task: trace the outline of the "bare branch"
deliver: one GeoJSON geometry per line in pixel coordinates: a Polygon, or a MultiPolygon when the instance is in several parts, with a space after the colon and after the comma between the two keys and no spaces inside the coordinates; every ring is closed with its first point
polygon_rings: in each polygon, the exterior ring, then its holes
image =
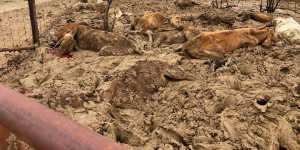
{"type": "MultiPolygon", "coordinates": [[[[267,0],[266,11],[269,13],[271,13],[275,12],[275,11],[277,8],[280,2],[280,0],[267,0]]],[[[262,0],[261,1],[261,8],[262,6],[262,0]]],[[[262,9],[261,10],[262,12],[262,9]]]]}

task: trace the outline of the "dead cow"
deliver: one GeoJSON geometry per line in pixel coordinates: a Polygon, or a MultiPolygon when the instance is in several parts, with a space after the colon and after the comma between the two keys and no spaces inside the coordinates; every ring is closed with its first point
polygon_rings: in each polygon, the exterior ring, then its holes
{"type": "Polygon", "coordinates": [[[149,38],[149,42],[151,46],[154,41],[154,47],[156,47],[160,45],[161,44],[172,44],[183,43],[193,38],[197,35],[200,34],[200,30],[190,25],[183,25],[182,17],[178,15],[175,15],[169,18],[165,17],[162,13],[157,12],[155,13],[148,13],[143,15],[143,16],[135,18],[133,22],[132,23],[132,29],[134,29],[144,34],[147,34],[149,38]]]}
{"type": "Polygon", "coordinates": [[[270,23],[273,19],[272,17],[266,14],[262,13],[256,13],[245,11],[243,12],[241,12],[238,16],[242,22],[246,21],[250,19],[252,19],[259,22],[264,23],[270,23]]]}
{"type": "Polygon", "coordinates": [[[252,19],[257,21],[260,22],[264,23],[271,22],[272,21],[272,17],[269,16],[265,14],[261,13],[251,13],[250,15],[252,19]]]}
{"type": "Polygon", "coordinates": [[[58,55],[60,56],[73,50],[73,49],[80,50],[90,50],[95,51],[99,53],[99,55],[104,56],[114,55],[116,56],[132,54],[136,52],[136,48],[134,44],[130,41],[124,37],[114,33],[100,30],[97,30],[85,25],[78,25],[78,26],[68,33],[64,35],[60,42],[60,45],[58,49],[58,55]]]}
{"type": "Polygon", "coordinates": [[[180,22],[177,17],[173,17],[170,19],[164,16],[162,13],[158,12],[154,12],[152,13],[147,13],[142,16],[134,18],[131,24],[131,29],[135,30],[140,33],[148,35],[149,40],[151,46],[153,42],[153,34],[154,32],[167,31],[175,30],[179,25],[177,24],[180,22]]]}
{"type": "Polygon", "coordinates": [[[273,29],[269,28],[265,28],[260,30],[252,28],[242,28],[244,29],[228,30],[212,32],[203,32],[198,36],[194,39],[185,43],[180,50],[184,52],[190,56],[190,57],[198,59],[207,58],[219,59],[223,58],[225,53],[232,53],[235,49],[243,47],[255,46],[261,44],[266,47],[270,47],[275,39],[273,29]]]}
{"type": "Polygon", "coordinates": [[[167,23],[168,19],[162,13],[158,12],[154,12],[152,13],[147,13],[142,16],[134,18],[134,19],[131,25],[131,28],[135,30],[154,30],[160,28],[165,24],[167,23]]]}
{"type": "Polygon", "coordinates": [[[155,38],[154,43],[154,47],[157,47],[162,44],[169,44],[167,45],[183,43],[187,41],[191,40],[201,33],[201,31],[197,28],[193,26],[189,25],[185,25],[176,30],[168,31],[163,31],[155,34],[154,36],[155,38]]]}
{"type": "Polygon", "coordinates": [[[60,40],[67,32],[74,30],[74,28],[75,28],[80,25],[89,25],[85,22],[74,22],[70,23],[64,26],[55,34],[56,38],[56,40],[60,40]]]}
{"type": "Polygon", "coordinates": [[[199,4],[194,2],[191,0],[175,0],[175,2],[174,2],[176,6],[177,6],[182,9],[186,8],[187,7],[191,7],[195,5],[199,5],[199,4]]]}

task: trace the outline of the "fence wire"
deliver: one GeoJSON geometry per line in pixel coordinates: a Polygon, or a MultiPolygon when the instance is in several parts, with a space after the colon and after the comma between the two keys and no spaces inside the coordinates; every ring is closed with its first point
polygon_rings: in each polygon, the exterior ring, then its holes
{"type": "Polygon", "coordinates": [[[29,17],[29,13],[28,4],[27,2],[23,0],[23,1],[20,0],[17,4],[16,9],[11,8],[15,10],[9,10],[8,7],[12,7],[8,4],[4,3],[5,2],[0,3],[0,34],[1,32],[0,41],[0,48],[14,48],[25,47],[29,46],[32,42],[31,30],[31,26],[29,17]]]}
{"type": "MultiPolygon", "coordinates": [[[[260,10],[260,6],[262,3],[262,7],[265,8],[266,8],[267,2],[267,0],[212,0],[212,6],[216,8],[224,8],[233,7],[237,7],[241,9],[252,10],[260,10]]],[[[290,10],[296,13],[300,13],[300,1],[298,0],[280,0],[280,2],[278,6],[278,9],[290,10]]]]}
{"type": "Polygon", "coordinates": [[[36,5],[37,17],[37,22],[39,27],[39,31],[40,35],[39,35],[43,40],[48,39],[46,36],[49,36],[49,31],[55,23],[59,18],[65,18],[66,13],[65,12],[74,5],[80,1],[78,0],[63,0],[65,1],[57,0],[52,0],[48,1],[42,0],[36,0],[37,3],[41,3],[38,5],[36,5]]]}

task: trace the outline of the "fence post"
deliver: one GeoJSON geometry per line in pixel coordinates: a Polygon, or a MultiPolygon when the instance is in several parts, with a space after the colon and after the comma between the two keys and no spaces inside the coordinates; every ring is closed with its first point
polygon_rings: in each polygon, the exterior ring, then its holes
{"type": "Polygon", "coordinates": [[[33,44],[37,44],[38,45],[40,44],[39,37],[39,33],[37,21],[36,14],[35,0],[28,0],[29,8],[30,18],[31,22],[32,34],[33,40],[33,44]]]}

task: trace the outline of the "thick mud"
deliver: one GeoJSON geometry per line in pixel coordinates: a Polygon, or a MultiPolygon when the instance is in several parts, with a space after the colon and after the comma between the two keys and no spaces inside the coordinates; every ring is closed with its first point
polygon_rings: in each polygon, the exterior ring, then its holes
{"type": "MultiPolygon", "coordinates": [[[[149,1],[127,0],[114,0],[111,11],[119,10],[124,14],[115,21],[114,32],[122,35],[133,41],[142,54],[133,54],[122,56],[100,56],[95,52],[86,50],[71,52],[72,58],[60,58],[49,53],[52,49],[48,46],[52,41],[56,32],[70,18],[75,21],[85,21],[99,28],[103,22],[103,14],[91,9],[81,9],[75,8],[62,18],[56,19],[57,23],[51,28],[49,36],[44,38],[43,46],[33,52],[28,52],[8,54],[0,70],[0,81],[10,87],[57,111],[62,113],[83,125],[100,134],[106,136],[123,145],[129,150],[228,150],[237,149],[278,150],[282,149],[295,150],[300,149],[300,45],[282,45],[278,43],[267,49],[260,46],[238,49],[232,54],[226,56],[223,64],[215,70],[214,66],[207,60],[190,59],[175,52],[181,44],[163,44],[156,48],[146,47],[148,39],[142,35],[130,34],[130,17],[148,12],[161,11],[168,17],[175,14],[197,16],[193,21],[186,21],[187,24],[191,24],[204,31],[212,31],[245,27],[259,27],[265,24],[248,19],[244,19],[239,15],[243,10],[235,7],[226,9],[212,9],[208,2],[196,1],[201,4],[187,9],[178,9],[171,0],[155,0],[149,1]]],[[[286,14],[277,13],[273,15],[285,16],[286,14]]]]}

